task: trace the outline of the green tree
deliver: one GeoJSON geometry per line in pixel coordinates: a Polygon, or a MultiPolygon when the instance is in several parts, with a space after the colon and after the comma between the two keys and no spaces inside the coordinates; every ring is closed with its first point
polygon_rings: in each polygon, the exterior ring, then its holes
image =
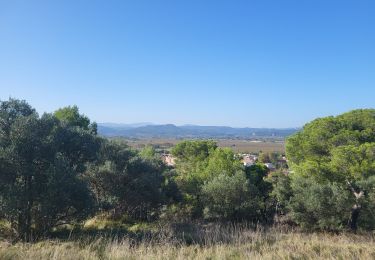
{"type": "Polygon", "coordinates": [[[147,159],[158,159],[158,156],[156,151],[154,147],[150,145],[149,145],[145,147],[140,151],[140,156],[147,159]]]}
{"type": "Polygon", "coordinates": [[[190,208],[192,217],[202,217],[217,219],[237,220],[268,221],[271,207],[269,199],[269,195],[272,185],[264,180],[269,170],[264,166],[259,164],[245,168],[230,148],[217,148],[216,144],[211,141],[184,141],[176,146],[172,151],[173,155],[177,157],[176,169],[177,173],[176,180],[184,197],[184,208],[190,208]]]}
{"type": "Polygon", "coordinates": [[[69,106],[67,107],[61,108],[55,111],[54,113],[55,117],[59,119],[61,121],[66,123],[70,126],[75,126],[81,128],[85,130],[90,130],[93,134],[97,134],[97,125],[95,122],[91,123],[89,118],[86,116],[79,113],[79,108],[76,106],[69,106]]]}
{"type": "Polygon", "coordinates": [[[97,164],[91,166],[86,173],[86,177],[96,197],[99,206],[101,210],[108,210],[113,209],[116,216],[127,216],[135,220],[149,220],[156,217],[161,207],[166,200],[165,196],[166,190],[171,189],[171,183],[166,183],[164,174],[166,170],[166,166],[162,163],[161,159],[150,153],[142,151],[140,155],[130,149],[127,145],[120,143],[104,141],[101,154],[102,158],[97,164]]]}
{"type": "Polygon", "coordinates": [[[272,163],[276,165],[278,161],[279,158],[281,157],[279,153],[275,152],[261,152],[259,155],[258,160],[259,162],[264,163],[272,163]]]}
{"type": "Polygon", "coordinates": [[[348,189],[336,183],[327,183],[321,184],[310,178],[304,178],[298,177],[292,182],[293,196],[290,198],[289,205],[291,217],[295,222],[305,228],[314,229],[322,229],[331,230],[344,229],[350,219],[350,208],[354,201],[348,189]]]}
{"type": "Polygon", "coordinates": [[[17,231],[20,238],[28,241],[49,231],[51,227],[80,219],[87,214],[90,206],[90,195],[85,183],[81,180],[80,175],[85,168],[86,161],[94,160],[98,146],[95,137],[88,131],[68,127],[52,115],[44,114],[41,118],[26,102],[11,99],[7,101],[0,101],[0,108],[0,200],[2,213],[17,231]]]}
{"type": "Polygon", "coordinates": [[[203,185],[202,190],[204,209],[204,216],[209,219],[219,219],[234,220],[255,219],[255,218],[259,209],[259,198],[250,188],[250,184],[244,173],[240,171],[233,175],[229,175],[222,173],[214,177],[212,180],[208,181],[203,185]]]}
{"type": "Polygon", "coordinates": [[[248,180],[250,184],[254,194],[258,197],[259,207],[258,220],[264,222],[270,222],[272,219],[272,215],[275,209],[272,199],[271,200],[272,185],[267,179],[269,172],[268,168],[264,165],[258,163],[249,167],[245,167],[245,173],[248,180]]]}
{"type": "MultiPolygon", "coordinates": [[[[287,156],[293,172],[292,177],[292,183],[299,177],[310,178],[320,185],[336,185],[341,189],[350,191],[351,197],[349,200],[354,203],[341,214],[345,215],[350,211],[350,226],[353,230],[357,229],[358,223],[371,223],[362,219],[369,216],[365,214],[362,215],[359,213],[368,211],[362,201],[368,201],[370,195],[359,183],[367,182],[370,177],[374,176],[375,146],[375,109],[365,109],[363,110],[356,110],[334,117],[330,117],[317,119],[304,126],[301,131],[288,139],[286,145],[287,156]]],[[[293,210],[299,210],[295,206],[293,210]]]]}
{"type": "Polygon", "coordinates": [[[201,177],[203,181],[209,180],[215,177],[220,174],[224,174],[229,176],[233,175],[238,171],[242,171],[243,169],[241,162],[235,158],[233,151],[229,148],[220,148],[214,150],[210,155],[208,159],[207,164],[205,168],[201,173],[201,177]]]}
{"type": "Polygon", "coordinates": [[[176,173],[175,180],[182,194],[185,206],[190,209],[190,215],[194,217],[201,217],[203,208],[201,199],[200,198],[201,188],[205,179],[205,170],[208,164],[210,155],[217,149],[217,144],[213,141],[208,141],[199,140],[195,141],[184,141],[179,143],[172,149],[171,153],[176,159],[176,173]]]}
{"type": "Polygon", "coordinates": [[[176,166],[181,177],[185,178],[185,177],[189,178],[189,175],[193,175],[197,173],[202,171],[207,165],[208,159],[211,153],[213,153],[217,148],[217,144],[213,141],[184,141],[179,143],[172,149],[171,153],[176,159],[176,166]]]}
{"type": "Polygon", "coordinates": [[[202,198],[204,209],[204,217],[210,219],[221,219],[235,221],[239,221],[246,220],[255,222],[259,221],[264,222],[268,221],[272,215],[273,211],[271,201],[269,201],[269,192],[271,191],[272,185],[264,179],[268,171],[263,165],[253,165],[250,170],[245,171],[241,168],[236,172],[231,172],[221,171],[205,182],[202,187],[202,198]]]}
{"type": "Polygon", "coordinates": [[[282,172],[273,172],[267,179],[268,182],[271,183],[272,187],[272,191],[271,191],[270,195],[274,200],[275,213],[277,214],[276,218],[280,215],[286,215],[288,212],[288,207],[290,203],[290,199],[293,195],[292,189],[291,186],[291,181],[290,177],[282,172]]]}

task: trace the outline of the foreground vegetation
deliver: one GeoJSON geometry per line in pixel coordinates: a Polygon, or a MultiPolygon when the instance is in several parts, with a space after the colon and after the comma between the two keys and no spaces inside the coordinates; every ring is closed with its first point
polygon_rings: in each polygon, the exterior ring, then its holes
{"type": "Polygon", "coordinates": [[[144,237],[140,240],[124,237],[120,238],[112,236],[85,239],[55,240],[48,240],[31,244],[20,243],[12,244],[5,242],[0,242],[0,259],[375,259],[374,237],[370,234],[357,235],[351,234],[316,233],[304,233],[288,230],[273,229],[269,230],[256,230],[243,226],[233,226],[229,225],[223,226],[213,225],[194,231],[187,232],[184,237],[180,231],[178,236],[172,228],[164,228],[162,232],[152,234],[144,237]]]}

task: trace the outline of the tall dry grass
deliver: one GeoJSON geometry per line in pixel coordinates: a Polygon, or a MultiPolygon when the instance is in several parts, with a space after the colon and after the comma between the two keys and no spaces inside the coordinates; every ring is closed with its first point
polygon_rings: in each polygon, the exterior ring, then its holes
{"type": "Polygon", "coordinates": [[[295,231],[288,231],[276,228],[265,230],[251,228],[244,225],[230,225],[226,226],[216,225],[202,227],[161,227],[160,231],[137,239],[125,237],[98,236],[94,238],[83,238],[72,241],[66,240],[51,240],[30,244],[21,243],[11,244],[4,241],[0,243],[0,259],[375,259],[375,246],[372,234],[364,234],[360,235],[350,234],[310,233],[303,233],[295,231]]]}

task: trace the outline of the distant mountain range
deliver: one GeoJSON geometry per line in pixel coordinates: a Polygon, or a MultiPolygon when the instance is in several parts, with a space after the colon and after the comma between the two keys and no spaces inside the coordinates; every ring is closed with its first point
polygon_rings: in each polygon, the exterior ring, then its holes
{"type": "Polygon", "coordinates": [[[188,125],[178,126],[171,124],[159,125],[148,123],[126,124],[104,123],[98,123],[98,131],[100,135],[110,137],[144,138],[215,138],[222,139],[226,138],[251,139],[272,138],[273,139],[282,139],[297,132],[300,128],[287,128],[283,129],[271,128],[236,128],[224,126],[210,126],[188,125]]]}

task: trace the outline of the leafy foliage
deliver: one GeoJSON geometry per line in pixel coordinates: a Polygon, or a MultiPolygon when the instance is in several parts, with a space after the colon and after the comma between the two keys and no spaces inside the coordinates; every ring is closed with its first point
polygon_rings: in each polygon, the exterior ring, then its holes
{"type": "Polygon", "coordinates": [[[85,163],[95,159],[98,143],[92,133],[83,129],[72,128],[64,124],[53,115],[45,114],[41,117],[27,104],[23,101],[11,100],[1,102],[0,109],[0,163],[0,198],[2,213],[5,218],[10,221],[18,233],[19,237],[28,241],[47,232],[54,226],[81,219],[88,214],[91,202],[89,191],[86,184],[81,180],[80,175],[85,170],[85,163]]]}
{"type": "Polygon", "coordinates": [[[249,168],[245,168],[230,148],[218,148],[214,142],[210,141],[185,141],[175,146],[172,152],[177,158],[177,162],[176,169],[177,173],[176,180],[184,197],[183,209],[190,208],[192,217],[204,217],[208,219],[244,220],[259,221],[264,221],[269,219],[269,198],[268,194],[272,186],[264,180],[268,170],[265,166],[258,164],[249,168]]]}
{"type": "Polygon", "coordinates": [[[255,220],[260,209],[260,197],[257,196],[256,191],[253,185],[250,185],[249,180],[246,179],[244,172],[238,172],[233,175],[229,175],[222,173],[215,177],[210,181],[204,184],[202,188],[202,192],[205,209],[204,214],[206,218],[233,220],[255,220]]]}
{"type": "Polygon", "coordinates": [[[61,121],[69,125],[70,126],[75,126],[85,130],[90,130],[93,134],[97,134],[97,124],[95,123],[91,123],[89,118],[86,116],[80,114],[77,106],[70,106],[62,108],[54,112],[54,116],[60,120],[61,121]]]}
{"type": "Polygon", "coordinates": [[[314,209],[317,215],[315,220],[320,228],[341,228],[344,219],[331,222],[327,221],[335,212],[318,213],[323,207],[319,204],[311,202],[316,201],[326,198],[324,194],[330,196],[329,201],[323,200],[324,205],[333,210],[340,209],[344,218],[348,218],[346,214],[351,213],[349,220],[351,228],[356,229],[358,223],[370,223],[368,212],[372,207],[366,201],[371,200],[371,193],[366,192],[362,184],[367,182],[367,190],[374,188],[369,188],[373,182],[369,181],[375,174],[375,110],[371,109],[355,110],[336,117],[330,117],[317,119],[306,125],[303,130],[287,140],[287,153],[293,172],[292,185],[295,193],[292,199],[291,216],[295,216],[296,223],[301,221],[300,215],[313,216],[314,209]],[[307,187],[305,191],[300,190],[294,183],[301,182],[300,177],[306,178],[311,185],[307,187]],[[342,203],[344,194],[352,204],[342,203]],[[303,197],[299,203],[295,203],[301,199],[297,196],[303,197]]]}
{"type": "Polygon", "coordinates": [[[291,210],[291,217],[295,222],[305,228],[334,230],[346,228],[347,225],[350,220],[351,210],[354,201],[348,189],[346,189],[335,183],[320,184],[309,178],[297,178],[292,183],[293,196],[290,201],[289,207],[291,210]]]}
{"type": "Polygon", "coordinates": [[[124,214],[135,220],[149,220],[156,216],[166,198],[165,194],[171,196],[174,188],[172,180],[166,180],[165,174],[167,170],[160,158],[156,156],[153,150],[149,148],[138,155],[137,152],[131,150],[124,144],[113,142],[104,142],[102,148],[102,156],[99,163],[91,166],[87,172],[87,178],[96,196],[98,204],[101,210],[114,210],[116,216],[121,216],[124,214]]]}

